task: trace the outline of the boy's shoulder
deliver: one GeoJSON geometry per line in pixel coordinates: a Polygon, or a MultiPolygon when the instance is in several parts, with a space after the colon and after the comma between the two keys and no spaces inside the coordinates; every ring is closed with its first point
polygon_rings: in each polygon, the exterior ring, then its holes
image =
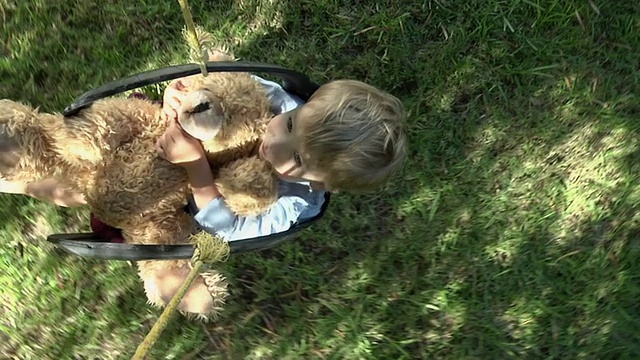
{"type": "Polygon", "coordinates": [[[282,180],[279,180],[279,198],[292,203],[298,210],[286,215],[293,217],[291,218],[302,219],[314,216],[319,213],[321,207],[325,200],[326,191],[314,190],[309,182],[290,182],[282,180]]]}

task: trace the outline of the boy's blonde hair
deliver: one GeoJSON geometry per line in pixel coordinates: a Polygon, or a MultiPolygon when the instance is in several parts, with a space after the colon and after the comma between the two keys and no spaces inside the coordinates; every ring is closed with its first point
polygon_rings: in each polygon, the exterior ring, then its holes
{"type": "Polygon", "coordinates": [[[329,190],[362,191],[373,190],[382,186],[401,166],[406,156],[405,113],[402,103],[399,99],[370,85],[354,80],[336,80],[321,86],[310,98],[306,105],[308,115],[305,120],[302,143],[304,153],[312,159],[311,167],[323,174],[325,187],[329,190]]]}

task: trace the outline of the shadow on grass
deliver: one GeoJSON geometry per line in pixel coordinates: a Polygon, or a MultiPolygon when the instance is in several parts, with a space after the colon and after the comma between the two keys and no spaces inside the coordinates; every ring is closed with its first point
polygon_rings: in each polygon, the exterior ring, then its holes
{"type": "MultiPolygon", "coordinates": [[[[628,48],[639,41],[628,29],[633,17],[601,5],[597,12],[588,5],[558,9],[522,6],[502,9],[483,3],[435,6],[424,13],[415,5],[374,11],[374,3],[360,2],[358,10],[319,4],[290,9],[283,29],[244,47],[239,53],[251,59],[268,58],[295,69],[302,63],[317,82],[343,77],[363,79],[400,96],[410,109],[411,157],[404,172],[386,193],[367,196],[337,195],[328,216],[297,241],[274,250],[231,260],[229,267],[236,293],[228,315],[234,319],[250,319],[231,336],[238,357],[269,348],[271,357],[314,353],[348,358],[487,357],[625,356],[639,353],[635,302],[639,289],[631,283],[639,269],[632,260],[636,255],[638,191],[637,186],[637,101],[638,80],[628,48]],[[517,29],[502,28],[510,19],[517,29]],[[608,156],[613,150],[628,155],[608,156]],[[320,30],[318,24],[332,24],[320,30]]],[[[630,15],[638,5],[628,5],[630,15]]]]}
{"type": "MultiPolygon", "coordinates": [[[[508,4],[479,1],[459,3],[428,2],[403,5],[363,1],[352,4],[332,2],[299,3],[277,2],[258,8],[255,2],[227,2],[230,12],[192,0],[192,11],[209,31],[233,34],[236,54],[244,60],[274,63],[305,72],[320,83],[339,78],[356,78],[399,95],[409,110],[410,157],[404,170],[384,192],[365,196],[336,195],[326,217],[298,239],[272,250],[236,257],[221,266],[229,277],[233,294],[224,317],[207,329],[223,343],[214,353],[226,352],[234,358],[260,357],[281,358],[288,357],[390,358],[619,357],[638,354],[637,288],[635,284],[638,225],[638,150],[637,99],[632,94],[640,93],[635,55],[630,50],[640,42],[629,30],[639,5],[604,2],[596,9],[589,5],[508,4]]],[[[73,98],[40,98],[39,91],[58,83],[63,94],[80,93],[99,82],[126,75],[146,66],[142,59],[165,59],[150,45],[169,34],[159,49],[173,51],[181,45],[179,12],[150,4],[129,6],[123,28],[142,33],[141,41],[109,44],[102,31],[92,30],[105,46],[86,46],[83,61],[67,54],[51,61],[70,68],[37,83],[38,91],[28,92],[16,79],[6,91],[14,97],[47,101],[58,109],[73,98]],[[82,73],[77,92],[67,79],[82,73]],[[154,18],[151,28],[136,25],[137,20],[154,18]]],[[[178,320],[171,324],[154,354],[185,353],[210,340],[196,324],[178,320]]],[[[140,331],[122,324],[137,320],[114,308],[103,313],[124,317],[105,321],[131,335],[140,331]]],[[[29,73],[47,47],[16,64],[15,73],[29,73]]],[[[119,296],[144,297],[133,279],[119,296]]],[[[104,28],[126,5],[116,4],[102,18],[104,28]]],[[[108,308],[114,299],[97,300],[88,295],[83,301],[108,308]]],[[[111,291],[107,285],[90,290],[93,295],[111,291]]],[[[71,37],[62,43],[72,46],[82,39],[71,37]]],[[[150,312],[137,300],[136,311],[150,312]]],[[[64,30],[73,33],[75,24],[64,30]]]]}

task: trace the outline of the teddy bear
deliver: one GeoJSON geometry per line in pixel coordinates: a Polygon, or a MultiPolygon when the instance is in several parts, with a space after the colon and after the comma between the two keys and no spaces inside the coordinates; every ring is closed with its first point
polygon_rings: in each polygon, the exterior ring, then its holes
{"type": "MultiPolygon", "coordinates": [[[[67,117],[57,113],[44,113],[26,104],[6,99],[0,100],[0,178],[11,181],[32,182],[48,178],[56,179],[64,187],[83,194],[90,211],[105,224],[121,229],[125,242],[140,244],[184,244],[199,231],[193,218],[185,210],[190,190],[186,170],[159,157],[155,149],[156,140],[162,135],[168,125],[161,115],[161,106],[145,99],[113,97],[99,100],[74,115],[67,117]]],[[[213,72],[206,75],[193,75],[184,81],[188,92],[179,110],[178,121],[185,131],[201,141],[215,178],[218,190],[231,210],[242,217],[257,214],[269,208],[277,200],[277,177],[270,164],[259,156],[258,151],[267,123],[273,115],[268,98],[261,84],[245,72],[213,72]]],[[[167,305],[190,271],[189,260],[156,260],[136,263],[149,303],[161,307],[167,305]]],[[[209,269],[200,273],[179,305],[180,313],[206,318],[219,314],[228,293],[226,280],[219,272],[209,269]]],[[[233,55],[224,51],[210,51],[210,61],[234,61],[233,55]]]]}

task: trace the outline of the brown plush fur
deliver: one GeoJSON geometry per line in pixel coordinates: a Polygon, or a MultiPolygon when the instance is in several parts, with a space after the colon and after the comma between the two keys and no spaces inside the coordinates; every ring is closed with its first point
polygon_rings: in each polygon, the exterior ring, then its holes
{"type": "MultiPolygon", "coordinates": [[[[145,244],[173,244],[186,243],[190,235],[196,232],[196,223],[184,210],[189,192],[188,179],[184,169],[158,157],[153,146],[167,127],[160,115],[160,107],[148,101],[137,99],[107,98],[96,102],[76,115],[66,118],[59,114],[45,114],[29,106],[9,100],[0,100],[0,177],[6,180],[32,182],[47,178],[54,178],[67,188],[83,193],[92,212],[105,223],[122,229],[125,242],[145,244]]],[[[268,100],[260,84],[245,73],[211,73],[206,78],[198,74],[188,79],[191,101],[183,104],[181,123],[204,121],[192,114],[196,103],[204,97],[211,101],[210,108],[220,116],[211,116],[205,121],[219,121],[205,126],[218,129],[215,137],[203,143],[220,191],[231,209],[240,215],[252,215],[266,210],[276,199],[277,186],[276,177],[268,163],[258,157],[257,148],[271,114],[268,100]]],[[[192,296],[195,300],[183,302],[181,311],[204,316],[215,314],[227,295],[225,281],[214,271],[208,271],[195,281],[187,297],[192,296]],[[198,296],[204,293],[211,294],[207,299],[198,296]]],[[[167,304],[176,289],[161,288],[162,280],[189,271],[189,263],[185,260],[167,261],[141,261],[137,263],[150,302],[157,305],[167,304]]]]}

